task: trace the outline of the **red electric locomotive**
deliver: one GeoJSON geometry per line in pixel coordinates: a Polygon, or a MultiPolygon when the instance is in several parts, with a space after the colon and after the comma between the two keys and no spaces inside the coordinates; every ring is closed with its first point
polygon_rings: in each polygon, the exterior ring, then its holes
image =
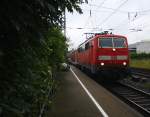
{"type": "Polygon", "coordinates": [[[127,38],[124,36],[105,33],[101,34],[95,34],[90,38],[86,40],[86,41],[79,45],[78,49],[72,54],[74,63],[82,69],[87,69],[91,71],[91,73],[95,74],[100,72],[101,71],[117,71],[119,73],[120,71],[127,72],[129,65],[129,58],[128,45],[127,38]]]}

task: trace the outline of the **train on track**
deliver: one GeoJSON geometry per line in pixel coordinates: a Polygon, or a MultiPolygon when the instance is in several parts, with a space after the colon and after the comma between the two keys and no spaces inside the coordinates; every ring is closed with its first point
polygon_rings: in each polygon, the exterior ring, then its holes
{"type": "Polygon", "coordinates": [[[76,50],[70,52],[69,55],[69,62],[74,65],[78,67],[82,70],[86,69],[87,70],[91,72],[93,74],[98,74],[102,72],[106,72],[108,74],[117,74],[116,79],[120,78],[118,76],[121,74],[127,75],[129,70],[129,55],[127,38],[125,36],[119,35],[111,34],[107,32],[103,32],[105,33],[89,33],[93,35],[85,41],[81,44],[80,44],[76,50]]]}

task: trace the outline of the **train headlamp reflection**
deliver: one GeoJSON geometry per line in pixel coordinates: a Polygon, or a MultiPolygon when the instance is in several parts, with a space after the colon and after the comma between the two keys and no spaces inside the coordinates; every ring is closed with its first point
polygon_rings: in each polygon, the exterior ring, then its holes
{"type": "Polygon", "coordinates": [[[125,62],[123,62],[123,65],[126,66],[128,64],[125,62]]]}
{"type": "Polygon", "coordinates": [[[101,66],[104,66],[104,63],[102,61],[101,66]]]}

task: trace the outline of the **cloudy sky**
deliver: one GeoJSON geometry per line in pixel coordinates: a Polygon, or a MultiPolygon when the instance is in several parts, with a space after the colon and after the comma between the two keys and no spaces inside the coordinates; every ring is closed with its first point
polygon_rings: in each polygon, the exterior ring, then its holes
{"type": "Polygon", "coordinates": [[[90,2],[87,4],[82,4],[81,7],[83,10],[83,14],[79,14],[75,12],[71,14],[67,12],[66,15],[66,28],[67,36],[70,40],[71,49],[72,48],[76,48],[81,42],[85,41],[85,37],[84,33],[95,32],[101,32],[107,30],[109,30],[115,34],[125,35],[128,39],[129,44],[130,44],[141,41],[142,40],[150,40],[150,0],[87,0],[90,2]]]}

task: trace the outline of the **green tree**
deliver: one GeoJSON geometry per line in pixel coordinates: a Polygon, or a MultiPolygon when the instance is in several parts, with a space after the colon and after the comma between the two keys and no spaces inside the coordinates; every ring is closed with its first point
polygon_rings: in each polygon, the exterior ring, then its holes
{"type": "Polygon", "coordinates": [[[65,58],[64,55],[67,49],[66,41],[63,35],[60,30],[63,23],[63,15],[66,8],[69,12],[73,12],[73,8],[80,13],[83,13],[79,6],[84,1],[80,0],[11,0],[1,0],[0,9],[0,93],[1,97],[0,100],[0,116],[9,117],[23,117],[21,116],[29,117],[33,117],[38,115],[43,103],[49,102],[47,95],[50,90],[52,93],[55,88],[55,82],[52,77],[53,73],[60,63],[64,61],[65,58]]]}

